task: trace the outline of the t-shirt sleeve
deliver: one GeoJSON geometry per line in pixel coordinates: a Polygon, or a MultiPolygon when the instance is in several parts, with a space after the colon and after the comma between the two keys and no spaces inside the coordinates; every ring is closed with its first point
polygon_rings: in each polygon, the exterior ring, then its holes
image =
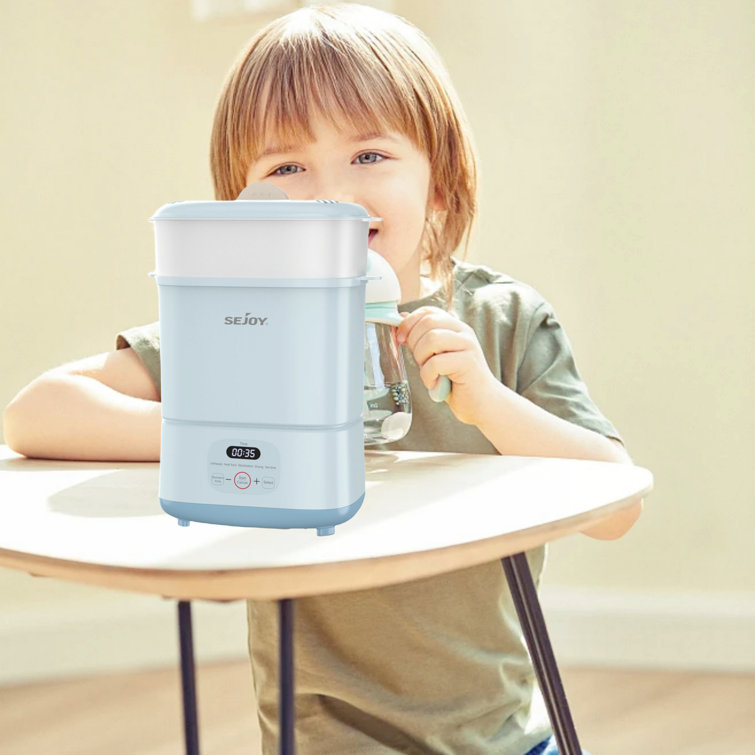
{"type": "Polygon", "coordinates": [[[146,325],[134,327],[117,334],[116,341],[116,349],[132,348],[147,370],[159,394],[161,389],[160,348],[160,340],[159,321],[146,325]]]}
{"type": "Polygon", "coordinates": [[[517,378],[517,392],[549,412],[575,424],[623,442],[616,428],[600,411],[589,395],[586,385],[579,374],[568,338],[549,304],[543,303],[535,310],[530,326],[526,347],[518,367],[517,378]]]}

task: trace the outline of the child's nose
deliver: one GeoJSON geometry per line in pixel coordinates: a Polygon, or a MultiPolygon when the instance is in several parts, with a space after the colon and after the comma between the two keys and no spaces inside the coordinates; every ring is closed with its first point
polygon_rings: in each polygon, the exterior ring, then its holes
{"type": "Polygon", "coordinates": [[[333,190],[325,190],[322,195],[317,197],[319,199],[323,199],[334,200],[338,202],[352,203],[356,202],[355,196],[353,192],[349,192],[333,190]]]}
{"type": "Polygon", "coordinates": [[[316,199],[321,199],[332,200],[340,202],[357,203],[357,193],[351,185],[346,181],[340,180],[336,178],[319,180],[314,188],[317,195],[311,198],[316,199]]]}

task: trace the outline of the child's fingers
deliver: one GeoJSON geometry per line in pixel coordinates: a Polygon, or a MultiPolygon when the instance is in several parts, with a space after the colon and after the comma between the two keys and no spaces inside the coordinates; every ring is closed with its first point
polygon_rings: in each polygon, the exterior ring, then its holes
{"type": "Polygon", "coordinates": [[[460,368],[459,360],[460,356],[459,352],[444,352],[439,354],[435,354],[424,363],[419,371],[420,378],[427,389],[430,390],[436,387],[439,379],[443,376],[447,377],[459,374],[460,368]]]}
{"type": "Polygon", "coordinates": [[[404,319],[399,325],[397,333],[397,336],[399,343],[403,344],[407,343],[408,335],[412,329],[416,326],[417,322],[424,316],[426,308],[421,308],[410,313],[401,313],[401,315],[404,319]]]}
{"type": "Polygon", "coordinates": [[[404,337],[404,343],[408,333],[416,327],[418,323],[430,317],[436,318],[440,315],[445,315],[450,317],[450,315],[436,307],[431,307],[425,306],[417,309],[410,313],[401,313],[404,318],[403,322],[399,326],[399,338],[404,337]]]}
{"type": "Polygon", "coordinates": [[[413,352],[417,343],[425,334],[434,329],[442,329],[456,331],[461,331],[465,326],[461,321],[449,313],[434,307],[422,307],[406,316],[399,326],[397,335],[399,343],[408,345],[413,352]]]}
{"type": "Polygon", "coordinates": [[[455,331],[437,328],[433,328],[424,332],[413,344],[412,353],[417,364],[421,367],[432,357],[445,353],[456,353],[468,350],[474,346],[467,334],[462,331],[455,331]]]}

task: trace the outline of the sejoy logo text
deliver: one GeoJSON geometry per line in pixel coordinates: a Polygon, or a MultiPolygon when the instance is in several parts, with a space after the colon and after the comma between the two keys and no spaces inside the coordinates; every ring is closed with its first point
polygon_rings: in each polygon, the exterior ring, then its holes
{"type": "Polygon", "coordinates": [[[251,313],[247,312],[242,316],[226,316],[223,322],[227,325],[252,325],[265,326],[268,320],[268,317],[251,316],[251,313]]]}

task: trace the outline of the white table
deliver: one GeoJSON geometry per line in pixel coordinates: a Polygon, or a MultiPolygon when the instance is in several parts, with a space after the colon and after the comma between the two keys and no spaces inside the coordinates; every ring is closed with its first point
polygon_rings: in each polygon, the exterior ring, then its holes
{"type": "Polygon", "coordinates": [[[314,530],[272,530],[194,523],[185,529],[160,509],[157,494],[159,464],[49,461],[25,459],[0,446],[0,566],[65,580],[179,599],[187,752],[198,752],[190,610],[190,600],[278,599],[281,619],[281,752],[293,752],[293,668],[291,651],[294,599],[302,596],[350,591],[409,581],[491,561],[502,560],[562,755],[580,751],[524,551],[579,531],[636,502],[652,489],[652,475],[644,468],[599,462],[478,455],[404,452],[366,452],[366,498],[360,511],[331,537],[317,537],[314,530]]]}

